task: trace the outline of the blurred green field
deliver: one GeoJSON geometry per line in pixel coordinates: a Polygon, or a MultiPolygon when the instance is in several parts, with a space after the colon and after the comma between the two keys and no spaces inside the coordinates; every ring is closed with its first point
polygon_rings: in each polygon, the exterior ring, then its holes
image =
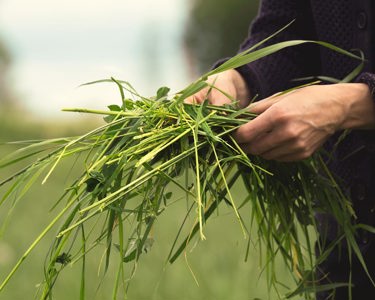
{"type": "MultiPolygon", "coordinates": [[[[130,285],[126,299],[137,300],[222,300],[233,299],[237,300],[268,299],[278,299],[277,295],[268,293],[265,271],[260,279],[261,267],[265,263],[260,261],[259,254],[250,248],[248,262],[244,261],[248,241],[244,239],[241,229],[231,209],[222,204],[219,215],[211,217],[205,229],[206,240],[192,243],[187,253],[183,255],[173,264],[167,263],[166,259],[186,210],[186,202],[179,201],[159,217],[152,234],[155,241],[150,252],[142,256],[130,285]]],[[[38,184],[28,192],[15,208],[11,216],[7,221],[7,215],[12,203],[5,203],[0,208],[0,223],[7,222],[7,227],[1,232],[0,247],[0,280],[2,281],[27,248],[54,216],[57,211],[49,212],[52,206],[61,194],[69,180],[79,175],[77,168],[71,168],[71,163],[63,163],[45,185],[38,184]]],[[[93,127],[95,122],[81,122],[66,124],[41,123],[36,121],[29,121],[21,116],[1,115],[0,141],[40,138],[79,134],[93,127]]],[[[34,299],[38,284],[42,281],[44,259],[57,229],[50,232],[28,258],[6,288],[0,294],[0,299],[8,300],[34,299]]],[[[119,255],[113,252],[110,268],[103,282],[98,270],[104,249],[92,252],[87,257],[87,265],[86,299],[112,299],[112,289],[116,274],[119,255]]],[[[81,262],[65,269],[59,279],[55,288],[54,297],[62,300],[79,299],[80,277],[81,262]]],[[[280,281],[287,285],[291,283],[288,273],[283,271],[283,267],[280,263],[278,267],[280,281]]],[[[1,145],[0,150],[1,157],[15,150],[15,146],[1,145]]],[[[0,171],[0,180],[6,178],[15,168],[0,171]]],[[[239,185],[234,195],[242,196],[245,190],[239,185]]],[[[249,215],[248,206],[242,209],[242,216],[249,215]]],[[[6,189],[7,187],[0,189],[0,199],[6,189]]],[[[128,264],[126,268],[131,271],[132,265],[128,264]]],[[[122,294],[118,299],[125,299],[122,294]]],[[[256,234],[252,239],[256,241],[256,234]]]]}

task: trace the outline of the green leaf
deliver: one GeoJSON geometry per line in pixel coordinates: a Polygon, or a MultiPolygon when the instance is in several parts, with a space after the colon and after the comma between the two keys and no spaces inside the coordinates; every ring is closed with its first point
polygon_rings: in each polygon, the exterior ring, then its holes
{"type": "Polygon", "coordinates": [[[113,105],[115,104],[107,106],[110,110],[111,111],[121,111],[121,107],[117,105],[113,105]]]}
{"type": "Polygon", "coordinates": [[[112,115],[108,115],[108,116],[103,117],[103,119],[106,123],[110,124],[108,123],[111,123],[115,120],[116,116],[112,115]]]}
{"type": "Polygon", "coordinates": [[[95,179],[101,183],[103,183],[105,181],[105,177],[104,176],[101,172],[93,170],[92,169],[89,173],[90,178],[91,178],[95,179]]]}
{"type": "Polygon", "coordinates": [[[333,284],[329,284],[319,285],[320,284],[303,286],[302,285],[296,290],[292,293],[288,294],[286,298],[289,299],[301,294],[306,293],[314,293],[328,291],[332,291],[335,289],[343,287],[347,287],[350,285],[347,283],[331,283],[333,284]]]}
{"type": "Polygon", "coordinates": [[[199,81],[192,84],[185,89],[181,92],[179,97],[176,100],[177,103],[181,103],[187,98],[195,94],[201,90],[208,86],[208,84],[204,81],[199,81]]]}
{"type": "Polygon", "coordinates": [[[137,249],[133,249],[132,251],[128,252],[126,252],[128,253],[124,256],[123,261],[126,263],[130,262],[134,260],[135,260],[137,251],[137,249]]]}
{"type": "Polygon", "coordinates": [[[170,90],[170,88],[166,87],[162,87],[158,89],[157,92],[156,99],[159,100],[166,97],[168,94],[170,90]]]}
{"type": "Polygon", "coordinates": [[[315,44],[319,45],[339,53],[361,61],[363,61],[363,58],[326,42],[306,40],[291,40],[277,43],[249,53],[245,54],[239,54],[233,57],[221,65],[217,68],[211,71],[204,75],[205,77],[216,74],[231,69],[237,68],[250,63],[259,59],[277,52],[286,48],[300,45],[308,43],[315,44]]]}
{"type": "Polygon", "coordinates": [[[94,178],[90,178],[85,181],[85,182],[87,186],[86,189],[87,192],[91,192],[95,190],[95,189],[100,183],[101,182],[94,178]]]}

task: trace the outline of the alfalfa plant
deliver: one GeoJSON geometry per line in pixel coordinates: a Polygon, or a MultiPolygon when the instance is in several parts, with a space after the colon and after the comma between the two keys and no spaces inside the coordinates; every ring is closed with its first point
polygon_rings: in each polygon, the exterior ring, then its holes
{"type": "Polygon", "coordinates": [[[124,264],[137,261],[151,248],[153,240],[150,233],[160,214],[168,214],[169,205],[184,198],[188,204],[186,215],[181,216],[181,228],[186,227],[185,219],[190,216],[196,219],[187,236],[181,236],[182,229],[178,233],[168,257],[169,262],[174,262],[196,236],[205,240],[204,226],[221,205],[226,204],[233,209],[234,215],[250,245],[252,237],[250,233],[254,224],[257,234],[254,243],[264,254],[269,286],[277,289],[279,281],[272,265],[277,256],[281,256],[296,281],[296,289],[284,297],[303,294],[307,300],[314,291],[334,288],[348,283],[335,283],[321,286],[315,274],[320,262],[325,259],[335,245],[346,241],[348,251],[354,253],[367,269],[355,239],[356,227],[351,221],[354,215],[351,205],[328,170],[319,152],[302,162],[285,164],[246,155],[231,135],[235,129],[256,117],[246,109],[238,109],[234,98],[232,105],[220,107],[210,105],[207,101],[200,105],[185,104],[184,100],[198,91],[209,86],[215,88],[206,82],[207,76],[241,66],[288,47],[309,43],[314,43],[358,60],[361,64],[344,79],[349,82],[360,71],[363,61],[361,57],[324,42],[293,40],[279,43],[259,49],[264,41],[239,54],[203,76],[179,93],[169,96],[169,88],[159,88],[155,97],[142,97],[128,82],[112,79],[94,82],[113,82],[119,90],[123,102],[119,105],[111,105],[104,111],[85,109],[65,109],[69,111],[104,115],[105,124],[81,136],[33,142],[0,160],[1,169],[35,156],[34,161],[1,182],[0,186],[10,185],[0,201],[0,205],[7,201],[17,202],[36,181],[37,177],[44,176],[43,183],[48,183],[48,178],[67,157],[83,157],[82,174],[67,188],[56,202],[54,219],[33,242],[0,285],[0,293],[30,253],[45,235],[53,228],[58,231],[46,259],[44,280],[40,288],[39,299],[52,299],[54,285],[67,264],[82,262],[82,269],[80,298],[85,299],[85,260],[90,251],[96,248],[104,248],[103,270],[107,271],[111,255],[119,255],[117,276],[114,285],[112,298],[116,299],[120,289],[126,289],[127,278],[124,271],[124,264]],[[316,211],[332,215],[338,223],[339,233],[336,240],[318,245],[322,254],[315,258],[312,232],[318,232],[314,215],[316,211]],[[233,186],[242,179],[248,192],[240,199],[233,196],[233,186]],[[245,205],[251,207],[251,215],[243,215],[241,211],[245,205]],[[169,192],[170,185],[181,192],[177,194],[169,192]]]}

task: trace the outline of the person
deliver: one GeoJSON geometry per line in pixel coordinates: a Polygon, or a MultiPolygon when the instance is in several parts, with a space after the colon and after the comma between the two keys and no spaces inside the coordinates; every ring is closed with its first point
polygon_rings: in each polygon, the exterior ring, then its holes
{"type": "MultiPolygon", "coordinates": [[[[342,186],[350,197],[357,216],[357,222],[374,226],[375,184],[375,29],[375,1],[351,0],[332,0],[328,1],[308,0],[263,0],[260,4],[258,15],[251,25],[248,37],[239,50],[245,50],[271,35],[291,21],[295,20],[290,26],[269,41],[265,45],[282,41],[298,39],[325,41],[347,50],[360,49],[367,60],[361,73],[350,83],[319,84],[301,88],[285,94],[276,94],[297,85],[293,79],[314,75],[322,75],[340,79],[350,73],[358,64],[356,60],[318,46],[306,45],[289,48],[236,69],[230,70],[208,78],[209,82],[239,101],[241,108],[249,105],[251,99],[257,95],[260,100],[250,104],[249,109],[258,115],[254,120],[242,126],[234,133],[234,137],[246,153],[261,156],[266,159],[289,162],[305,159],[322,147],[331,152],[336,145],[328,166],[342,181],[342,186]],[[340,143],[336,143],[344,129],[350,129],[350,133],[340,143]]],[[[351,272],[349,266],[349,258],[337,249],[319,267],[322,273],[322,283],[337,282],[347,282],[352,277],[352,299],[357,300],[372,299],[375,293],[375,289],[358,260],[353,257],[351,272]]],[[[370,273],[375,279],[374,238],[369,232],[361,232],[358,242],[370,273]]],[[[188,99],[189,102],[201,103],[206,97],[212,104],[222,105],[231,101],[223,94],[215,89],[204,89],[188,99]]],[[[337,289],[333,294],[322,292],[317,294],[317,299],[348,299],[348,289],[343,287],[337,289]]],[[[327,216],[318,216],[319,223],[328,227],[328,239],[332,220],[327,216]]]]}

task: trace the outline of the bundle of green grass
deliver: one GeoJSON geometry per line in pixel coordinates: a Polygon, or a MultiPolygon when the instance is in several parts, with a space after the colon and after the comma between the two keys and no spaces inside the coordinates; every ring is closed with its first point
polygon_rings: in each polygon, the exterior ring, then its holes
{"type": "MultiPolygon", "coordinates": [[[[204,226],[222,204],[233,208],[233,216],[240,226],[245,237],[264,253],[266,260],[263,267],[271,266],[277,256],[281,256],[295,279],[297,288],[285,297],[301,294],[308,299],[313,291],[336,288],[339,284],[321,285],[315,275],[319,264],[336,244],[346,240],[348,251],[355,253],[366,268],[355,239],[356,226],[352,225],[353,212],[350,204],[327,169],[319,153],[301,162],[284,164],[246,155],[230,134],[235,130],[256,117],[245,109],[237,109],[235,100],[232,105],[219,107],[210,105],[207,101],[200,105],[191,105],[184,102],[186,98],[209,85],[205,81],[208,76],[248,63],[285,48],[306,43],[314,43],[362,61],[360,57],[326,43],[300,40],[280,43],[258,49],[263,42],[229,60],[216,69],[206,74],[179,93],[169,96],[169,88],[160,88],[154,98],[141,97],[129,83],[113,79],[99,81],[112,82],[118,87],[122,97],[122,105],[111,105],[107,111],[80,109],[68,109],[74,111],[106,115],[104,125],[82,136],[35,142],[11,154],[0,162],[1,169],[29,157],[38,157],[33,162],[3,181],[0,185],[9,184],[9,189],[2,199],[1,204],[33,184],[38,176],[44,176],[43,183],[67,157],[82,156],[82,173],[57,201],[55,210],[59,209],[54,220],[45,229],[25,253],[0,286],[0,293],[27,256],[52,228],[59,229],[47,257],[44,282],[41,288],[40,299],[52,298],[53,288],[60,273],[69,263],[83,261],[82,275],[84,279],[84,261],[87,253],[96,247],[104,247],[104,266],[108,267],[110,256],[114,253],[122,258],[119,264],[117,279],[114,284],[114,296],[119,286],[128,279],[123,277],[123,264],[137,262],[150,248],[152,244],[150,233],[159,216],[168,214],[169,205],[176,201],[187,201],[186,215],[181,215],[181,226],[168,257],[169,262],[174,262],[194,238],[205,239],[204,226]],[[326,244],[318,243],[322,255],[315,257],[313,236],[318,232],[314,215],[316,211],[330,214],[335,218],[339,227],[339,234],[336,240],[326,244]],[[248,192],[241,198],[233,196],[233,190],[239,181],[243,181],[248,192]],[[193,217],[195,221],[186,234],[182,234],[187,216],[193,217]],[[245,206],[250,207],[251,213],[241,213],[245,206]],[[256,230],[256,237],[250,235],[252,225],[256,230]],[[80,251],[73,253],[74,245],[78,243],[80,251]],[[171,185],[178,192],[170,192],[171,185]]],[[[269,277],[272,286],[277,287],[278,280],[271,271],[269,277]]],[[[344,79],[348,81],[359,73],[360,66],[344,79]]]]}

